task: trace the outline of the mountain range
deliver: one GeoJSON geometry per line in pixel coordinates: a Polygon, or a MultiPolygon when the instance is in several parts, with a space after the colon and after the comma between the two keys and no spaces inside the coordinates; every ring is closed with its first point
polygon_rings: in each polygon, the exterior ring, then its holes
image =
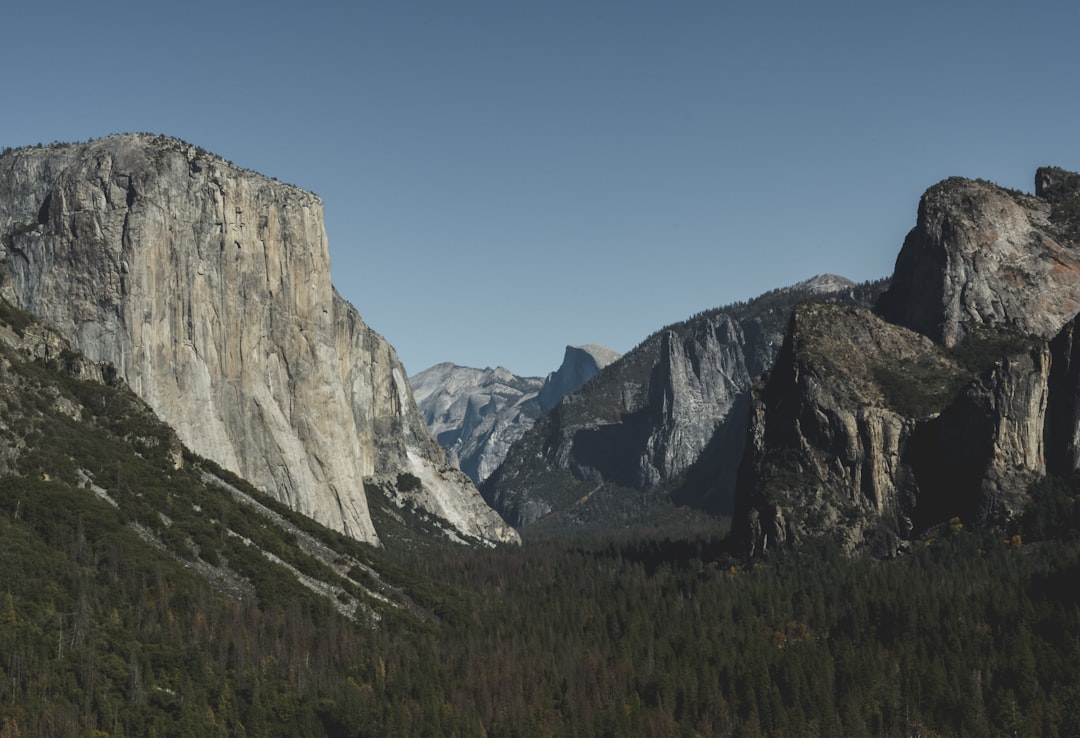
{"type": "Polygon", "coordinates": [[[1015,524],[1028,504],[1033,486],[1047,474],[1068,477],[1077,470],[1078,387],[1073,355],[1074,319],[1080,309],[1080,175],[1049,167],[1037,170],[1033,197],[979,180],[951,178],[931,187],[920,200],[916,225],[906,237],[890,279],[856,286],[837,277],[821,278],[699,315],[657,332],[535,422],[481,487],[484,497],[511,525],[537,534],[581,530],[583,526],[611,529],[654,519],[680,504],[731,517],[746,551],[756,552],[824,534],[838,539],[846,550],[892,555],[945,520],[978,526],[1015,524]]]}
{"type": "Polygon", "coordinates": [[[141,134],[0,153],[0,561],[0,736],[162,735],[358,736],[369,735],[1075,735],[1080,729],[1080,618],[1073,587],[1080,559],[1080,347],[1080,174],[1039,168],[1033,196],[977,180],[949,178],[926,191],[890,278],[859,285],[829,274],[666,326],[602,369],[592,347],[568,348],[564,370],[524,381],[505,371],[440,367],[411,387],[392,348],[332,290],[319,198],[245,170],[176,139],[141,134]],[[521,431],[479,493],[428,431],[415,398],[430,402],[450,450],[468,436],[498,453],[498,436],[521,431]]]}
{"type": "Polygon", "coordinates": [[[1073,472],[1077,438],[1071,330],[1080,305],[1079,175],[1052,168],[1038,169],[1034,196],[975,180],[951,178],[928,189],[890,279],[858,285],[830,274],[690,318],[655,332],[623,357],[598,347],[569,347],[562,368],[544,380],[441,365],[408,380],[390,344],[368,327],[331,286],[321,202],[316,196],[240,168],[187,143],[160,136],[133,133],[85,143],[6,151],[0,158],[0,298],[46,325],[70,349],[47,343],[42,352],[72,351],[133,392],[173,429],[180,444],[303,514],[357,540],[379,544],[366,490],[373,489],[442,521],[449,536],[493,542],[517,541],[518,531],[606,529],[657,519],[682,506],[729,518],[753,552],[826,532],[851,549],[890,554],[943,519],[1005,525],[1023,512],[1030,485],[1044,475],[1073,472]],[[458,465],[482,484],[480,494],[458,465]]]}
{"type": "Polygon", "coordinates": [[[796,310],[774,369],[754,394],[740,489],[740,531],[751,551],[824,533],[838,538],[846,549],[889,555],[946,520],[979,527],[1015,525],[1031,501],[1032,491],[1045,476],[1067,479],[1075,475],[1080,422],[1073,342],[1080,297],[1080,175],[1049,167],[1036,171],[1034,196],[1002,188],[986,181],[951,178],[929,188],[920,201],[917,222],[904,241],[889,287],[872,310],[804,303],[796,310]]]}
{"type": "Polygon", "coordinates": [[[708,311],[654,333],[548,412],[511,449],[503,465],[480,487],[486,499],[508,522],[522,529],[572,530],[583,525],[592,528],[616,528],[661,516],[675,505],[686,504],[728,517],[733,513],[735,474],[742,454],[752,382],[775,361],[793,306],[812,297],[848,304],[869,304],[883,287],[881,282],[859,285],[835,275],[822,275],[795,285],[775,290],[750,301],[708,311]]]}
{"type": "Polygon", "coordinates": [[[446,450],[450,459],[477,484],[482,483],[502,462],[509,448],[532,424],[539,415],[551,409],[566,395],[576,390],[619,356],[616,352],[601,345],[567,346],[562,365],[544,379],[518,376],[501,367],[481,370],[443,363],[422,371],[410,378],[415,399],[425,422],[435,438],[446,450]]]}

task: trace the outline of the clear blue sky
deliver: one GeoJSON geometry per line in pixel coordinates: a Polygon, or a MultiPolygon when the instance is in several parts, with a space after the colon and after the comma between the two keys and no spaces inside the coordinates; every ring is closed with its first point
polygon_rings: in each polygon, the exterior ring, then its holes
{"type": "Polygon", "coordinates": [[[888,2],[544,1],[206,2],[7,0],[3,9],[1,146],[84,140],[124,131],[149,131],[183,138],[244,166],[319,193],[325,201],[334,283],[368,323],[394,343],[410,374],[441,361],[541,375],[558,367],[565,344],[599,343],[624,352],[654,330],[698,312],[827,271],[861,281],[889,274],[924,189],[948,175],[979,177],[1030,192],[1035,168],[1046,163],[1080,170],[1079,2],[1069,1],[888,2]]]}

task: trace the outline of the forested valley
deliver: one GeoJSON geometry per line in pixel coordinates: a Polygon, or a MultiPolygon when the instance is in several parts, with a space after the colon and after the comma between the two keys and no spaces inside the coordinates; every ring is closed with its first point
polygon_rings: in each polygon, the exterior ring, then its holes
{"type": "MultiPolygon", "coordinates": [[[[384,547],[376,548],[324,528],[202,458],[181,451],[171,430],[125,388],[81,379],[75,354],[37,361],[0,346],[0,467],[0,738],[179,736],[930,736],[1080,736],[1080,485],[1049,477],[1031,490],[1028,510],[1013,529],[968,530],[958,518],[929,530],[892,560],[848,556],[830,539],[806,540],[796,549],[746,558],[729,545],[718,522],[689,515],[664,527],[492,548],[451,542],[424,512],[400,505],[377,484],[366,492],[384,547]]],[[[403,474],[398,488],[417,483],[403,474]]]]}
{"type": "MultiPolygon", "coordinates": [[[[890,561],[846,557],[828,541],[808,541],[796,551],[746,561],[730,553],[718,532],[701,525],[577,544],[553,541],[487,550],[452,544],[395,544],[378,551],[339,537],[337,546],[371,563],[410,595],[412,607],[381,607],[377,617],[348,617],[253,555],[244,566],[258,593],[227,597],[166,551],[146,546],[119,511],[81,489],[52,482],[6,479],[0,497],[0,736],[809,736],[965,736],[1080,735],[1080,558],[1075,487],[1063,482],[1045,482],[1018,530],[968,531],[958,520],[929,532],[910,552],[890,561]]],[[[241,557],[241,549],[226,547],[217,555],[241,557]]]]}

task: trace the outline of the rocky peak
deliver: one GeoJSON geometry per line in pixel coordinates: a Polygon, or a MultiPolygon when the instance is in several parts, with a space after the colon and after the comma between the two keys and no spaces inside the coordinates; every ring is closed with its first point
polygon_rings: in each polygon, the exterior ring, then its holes
{"type": "Polygon", "coordinates": [[[931,416],[942,409],[964,371],[928,338],[876,318],[869,310],[809,302],[796,306],[782,350],[765,384],[754,393],[747,452],[739,485],[743,498],[739,504],[751,550],[832,530],[852,549],[879,531],[894,539],[912,532],[913,476],[903,463],[905,446],[915,427],[915,418],[931,416]]]}
{"type": "Polygon", "coordinates": [[[424,502],[467,534],[494,539],[515,538],[485,507],[470,484],[456,474],[423,426],[395,351],[332,288],[321,200],[315,195],[237,167],[194,146],[167,137],[139,134],[107,137],[90,143],[17,150],[0,157],[0,248],[3,297],[49,323],[92,361],[112,363],[123,380],[174,428],[185,445],[328,526],[362,540],[377,542],[364,491],[365,477],[402,470],[425,480],[424,502]]]}
{"type": "Polygon", "coordinates": [[[596,375],[599,371],[619,358],[619,353],[606,347],[593,344],[578,346],[566,346],[563,362],[557,371],[549,374],[539,394],[539,402],[541,411],[545,412],[551,409],[564,397],[575,391],[596,375]]]}
{"type": "Polygon", "coordinates": [[[1056,204],[1075,198],[1080,194],[1080,174],[1072,172],[1056,167],[1042,167],[1037,170],[1035,180],[1035,192],[1036,196],[1049,202],[1056,204]]]}
{"type": "Polygon", "coordinates": [[[796,284],[789,288],[793,291],[816,295],[832,294],[852,289],[858,286],[852,281],[839,275],[827,274],[821,274],[796,284]]]}
{"type": "Polygon", "coordinates": [[[1036,196],[1045,200],[1051,204],[1050,220],[1058,238],[1073,248],[1080,247],[1080,174],[1053,167],[1043,167],[1036,171],[1036,196]]]}
{"type": "Polygon", "coordinates": [[[447,452],[451,460],[477,484],[481,484],[503,461],[512,444],[531,428],[538,416],[555,406],[565,396],[576,390],[619,356],[617,352],[599,345],[567,346],[562,366],[544,379],[520,377],[501,367],[480,370],[447,363],[439,364],[411,377],[419,408],[430,430],[447,452]]]}
{"type": "Polygon", "coordinates": [[[947,346],[955,346],[982,327],[1050,338],[1080,310],[1080,253],[1070,247],[1070,238],[1060,223],[1068,220],[1060,203],[1076,201],[1066,196],[1074,180],[1061,170],[1046,170],[1037,177],[1038,192],[1051,196],[1059,203],[1010,191],[986,181],[950,178],[930,188],[920,201],[916,226],[908,235],[899,254],[890,286],[879,302],[877,311],[889,321],[913,329],[947,346]]]}

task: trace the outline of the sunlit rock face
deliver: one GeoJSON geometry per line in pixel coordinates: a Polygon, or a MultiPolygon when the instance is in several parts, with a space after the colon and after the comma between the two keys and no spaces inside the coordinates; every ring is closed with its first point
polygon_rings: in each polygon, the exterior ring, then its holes
{"type": "MultiPolygon", "coordinates": [[[[92,360],[113,363],[122,378],[170,425],[189,448],[235,472],[317,521],[366,542],[379,540],[369,515],[363,484],[365,477],[398,469],[420,471],[443,484],[434,498],[449,495],[445,508],[471,507],[480,499],[470,484],[449,474],[445,458],[426,433],[394,350],[332,288],[322,202],[313,194],[239,168],[196,147],[170,138],[138,134],[115,136],[84,144],[15,150],[0,158],[0,232],[3,236],[3,296],[54,326],[92,360]]],[[[464,532],[497,539],[514,536],[481,503],[474,518],[458,520],[464,532]]]]}
{"type": "Polygon", "coordinates": [[[442,363],[414,375],[411,380],[418,407],[431,433],[445,449],[451,460],[478,485],[503,461],[510,447],[533,424],[540,413],[538,393],[545,381],[537,377],[520,377],[501,367],[480,369],[442,363]]]}
{"type": "Polygon", "coordinates": [[[890,288],[882,297],[877,310],[887,320],[914,330],[950,348],[981,328],[1003,329],[1049,339],[1080,311],[1080,252],[1076,251],[1077,232],[1070,208],[1080,190],[1076,175],[1045,167],[1036,174],[1036,196],[1032,197],[979,180],[951,178],[929,188],[920,201],[916,226],[908,235],[899,254],[890,288]]]}
{"type": "Polygon", "coordinates": [[[545,412],[554,407],[565,397],[578,389],[595,376],[605,367],[620,358],[620,353],[603,346],[591,344],[579,346],[567,346],[564,355],[564,359],[558,370],[548,375],[539,393],[538,399],[541,411],[545,412]]]}

